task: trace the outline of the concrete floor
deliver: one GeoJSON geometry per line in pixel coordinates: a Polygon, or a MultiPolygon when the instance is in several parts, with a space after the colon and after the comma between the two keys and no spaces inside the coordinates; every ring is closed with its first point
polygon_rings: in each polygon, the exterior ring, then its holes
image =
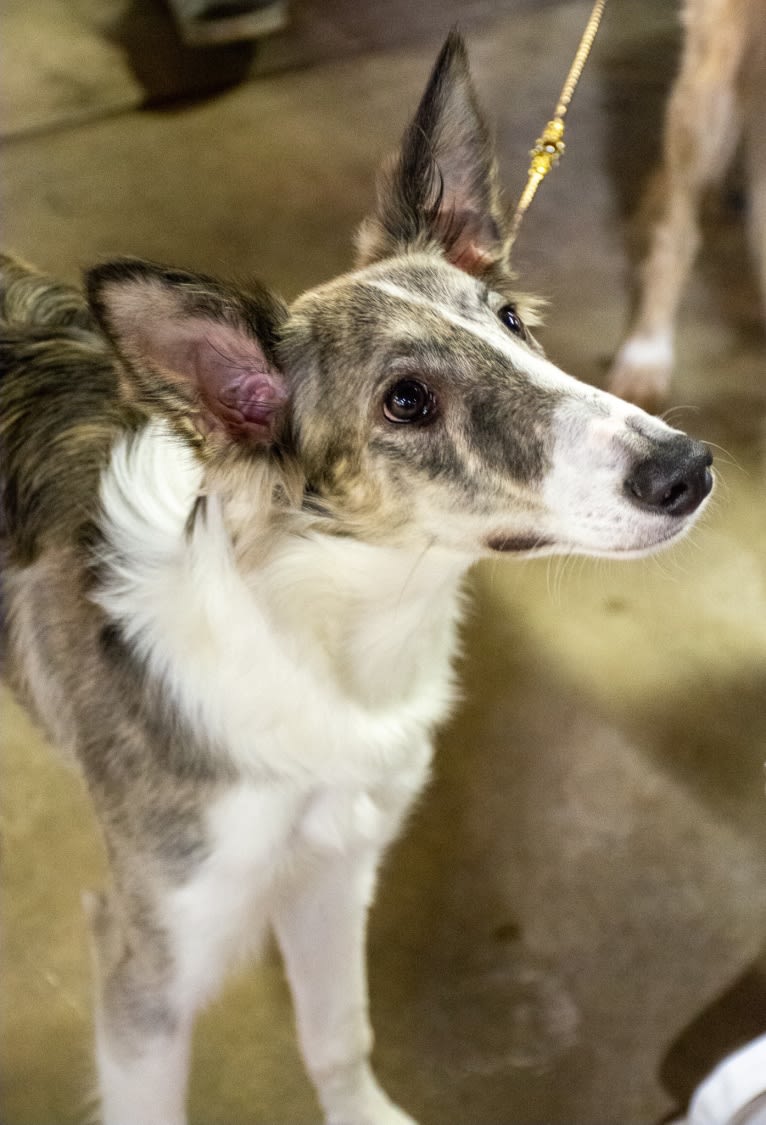
{"type": "MultiPolygon", "coordinates": [[[[705,253],[684,302],[673,419],[718,446],[719,485],[714,503],[691,541],[660,559],[633,563],[541,562],[481,566],[472,580],[475,608],[466,632],[465,705],[441,738],[436,781],[387,866],[369,937],[377,1065],[390,1091],[427,1125],[655,1125],[687,1094],[710,1060],[766,1025],[766,525],[764,511],[765,344],[757,293],[746,263],[738,192],[731,190],[711,210],[705,253]]],[[[590,3],[498,0],[370,5],[346,0],[294,0],[292,28],[268,44],[184,71],[158,2],[10,0],[5,13],[2,243],[65,278],[104,254],[130,253],[224,274],[259,274],[288,296],[346,266],[351,231],[369,203],[376,160],[395,143],[447,27],[458,15],[468,34],[477,83],[493,119],[510,196],[522,187],[528,150],[553,104],[590,3]],[[182,104],[157,104],[164,97],[226,81],[232,88],[182,104]]],[[[99,844],[79,782],[52,756],[7,694],[2,697],[3,772],[2,1125],[63,1125],[83,1119],[89,1086],[89,963],[79,895],[104,877],[99,844]]],[[[623,329],[628,301],[628,216],[656,155],[660,109],[678,44],[674,11],[664,0],[614,0],[572,109],[566,159],[541,191],[517,245],[523,283],[552,302],[543,342],[562,367],[598,384],[623,329]]],[[[200,1022],[190,1112],[198,1125],[305,1125],[319,1116],[296,1053],[289,1002],[277,960],[271,957],[235,981],[200,1022]]]]}

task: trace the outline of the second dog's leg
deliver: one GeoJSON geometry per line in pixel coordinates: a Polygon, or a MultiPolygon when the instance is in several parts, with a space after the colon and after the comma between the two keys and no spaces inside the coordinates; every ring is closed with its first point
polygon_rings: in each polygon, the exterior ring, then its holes
{"type": "Polygon", "coordinates": [[[730,161],[740,132],[740,108],[736,88],[737,72],[742,53],[745,30],[731,0],[715,0],[698,8],[703,14],[689,12],[689,21],[680,73],[671,93],[666,116],[664,146],[664,206],[652,236],[648,255],[642,268],[638,306],[631,332],[615,358],[608,388],[614,393],[649,409],[657,407],[667,392],[674,358],[673,341],[674,325],[681,294],[699,243],[698,212],[702,191],[721,177],[730,161]]]}
{"type": "Polygon", "coordinates": [[[766,311],[766,138],[763,127],[762,109],[766,98],[766,44],[760,44],[761,50],[755,61],[759,67],[752,76],[754,88],[750,93],[746,127],[746,162],[749,197],[748,218],[748,230],[750,246],[760,285],[762,308],[766,311]]]}

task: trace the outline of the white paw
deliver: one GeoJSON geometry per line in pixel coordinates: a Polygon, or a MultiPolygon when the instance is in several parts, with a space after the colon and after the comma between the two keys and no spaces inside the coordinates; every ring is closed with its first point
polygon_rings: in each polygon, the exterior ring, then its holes
{"type": "Polygon", "coordinates": [[[361,1108],[359,1112],[351,1115],[347,1113],[340,1116],[332,1116],[327,1119],[327,1125],[418,1125],[415,1120],[389,1100],[387,1098],[385,1103],[374,1108],[365,1106],[361,1108]]]}
{"type": "Polygon", "coordinates": [[[632,336],[620,348],[611,370],[607,386],[610,392],[625,400],[652,412],[661,407],[667,395],[673,364],[673,348],[671,339],[665,334],[649,336],[632,336]]]}
{"type": "Polygon", "coordinates": [[[327,1111],[326,1121],[328,1125],[418,1125],[415,1120],[392,1102],[378,1084],[368,1069],[354,1085],[353,1091],[348,1088],[339,1096],[340,1091],[335,1091],[333,1096],[324,1099],[327,1111]]]}

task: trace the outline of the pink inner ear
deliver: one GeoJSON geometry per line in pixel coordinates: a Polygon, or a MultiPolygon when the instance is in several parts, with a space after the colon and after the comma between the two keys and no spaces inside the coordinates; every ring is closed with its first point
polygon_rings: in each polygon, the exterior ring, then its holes
{"type": "Polygon", "coordinates": [[[185,351],[197,384],[197,390],[208,415],[207,422],[214,429],[224,428],[232,437],[266,443],[274,438],[278,416],[288,397],[286,382],[279,372],[272,367],[258,342],[244,332],[225,324],[196,318],[184,324],[185,351]]]}
{"type": "Polygon", "coordinates": [[[243,374],[230,383],[222,383],[218,393],[218,400],[227,416],[236,417],[237,422],[247,426],[266,427],[270,426],[275,412],[279,410],[285,400],[285,396],[277,393],[273,377],[267,373],[259,372],[251,372],[243,374]]]}
{"type": "Polygon", "coordinates": [[[474,241],[468,240],[464,241],[460,239],[450,248],[447,256],[449,261],[459,269],[473,276],[480,276],[492,265],[492,259],[490,255],[482,250],[474,241]]]}
{"type": "Polygon", "coordinates": [[[451,226],[457,226],[458,232],[457,237],[452,241],[445,237],[448,247],[445,252],[450,263],[465,272],[474,276],[480,276],[493,264],[493,256],[489,245],[482,245],[480,224],[475,213],[468,211],[453,210],[440,212],[440,222],[443,222],[445,231],[449,232],[451,226]]]}

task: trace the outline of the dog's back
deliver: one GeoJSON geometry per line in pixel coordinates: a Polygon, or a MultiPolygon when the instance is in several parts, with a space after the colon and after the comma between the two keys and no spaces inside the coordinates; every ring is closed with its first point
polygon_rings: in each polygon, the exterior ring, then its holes
{"type": "Polygon", "coordinates": [[[46,543],[73,543],[92,517],[99,477],[117,433],[136,424],[136,414],[118,397],[114,361],[81,293],[26,266],[4,254],[0,258],[0,477],[3,486],[0,519],[8,560],[21,564],[33,561],[46,543]]]}
{"type": "Polygon", "coordinates": [[[95,627],[94,609],[86,598],[92,580],[90,555],[98,505],[99,480],[118,434],[134,430],[139,417],[118,395],[114,360],[80,292],[2,254],[0,258],[0,465],[1,609],[3,669],[52,738],[64,749],[73,749],[76,699],[88,695],[88,684],[103,671],[94,667],[98,650],[87,646],[91,626],[95,627]]]}
{"type": "Polygon", "coordinates": [[[56,330],[70,328],[78,328],[84,331],[95,331],[95,323],[82,294],[76,289],[49,277],[9,255],[0,253],[0,323],[4,331],[15,331],[31,334],[40,329],[56,330]]]}

